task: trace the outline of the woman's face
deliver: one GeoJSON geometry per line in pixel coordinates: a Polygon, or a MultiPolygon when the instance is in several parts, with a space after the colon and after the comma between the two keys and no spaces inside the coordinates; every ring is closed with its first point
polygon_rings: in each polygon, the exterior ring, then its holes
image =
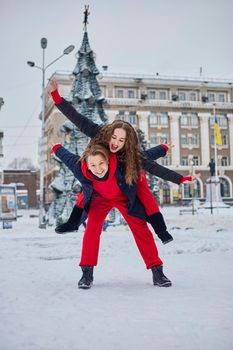
{"type": "Polygon", "coordinates": [[[96,176],[100,178],[103,178],[106,174],[108,170],[108,162],[102,155],[98,154],[99,155],[92,156],[88,156],[87,159],[87,165],[89,170],[96,176]]]}
{"type": "Polygon", "coordinates": [[[109,142],[109,148],[112,153],[115,153],[122,149],[124,147],[126,139],[126,131],[122,128],[118,128],[114,129],[113,133],[109,142]]]}

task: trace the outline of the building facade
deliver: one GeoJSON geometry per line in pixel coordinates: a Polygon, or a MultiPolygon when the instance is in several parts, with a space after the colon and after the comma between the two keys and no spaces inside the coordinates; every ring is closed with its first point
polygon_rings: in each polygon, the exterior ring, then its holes
{"type": "MultiPolygon", "coordinates": [[[[209,164],[214,155],[214,123],[216,115],[219,124],[222,138],[222,146],[218,146],[217,153],[217,164],[218,174],[221,186],[221,195],[224,201],[229,203],[233,202],[233,87],[231,82],[221,80],[194,78],[165,77],[157,75],[141,75],[111,74],[103,71],[99,78],[99,84],[106,99],[105,110],[109,123],[118,118],[124,120],[143,131],[149,148],[161,143],[169,143],[173,145],[170,156],[160,159],[160,163],[184,175],[190,174],[190,172],[200,173],[200,177],[196,182],[194,188],[194,195],[196,199],[205,200],[206,194],[206,182],[210,176],[209,164]]],[[[61,142],[59,129],[65,119],[48,98],[45,125],[46,138],[48,143],[61,142]]],[[[192,195],[190,185],[177,186],[168,182],[160,181],[161,190],[160,199],[162,203],[172,203],[179,200],[190,200],[192,195]]],[[[68,98],[73,79],[72,75],[55,73],[54,77],[58,80],[60,94],[68,98]]],[[[50,181],[56,169],[54,161],[50,158],[48,149],[46,172],[46,182],[50,181]]]]}

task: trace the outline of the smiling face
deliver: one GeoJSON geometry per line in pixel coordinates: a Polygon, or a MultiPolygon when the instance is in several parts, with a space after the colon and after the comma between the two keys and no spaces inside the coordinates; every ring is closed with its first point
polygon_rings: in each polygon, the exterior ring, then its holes
{"type": "Polygon", "coordinates": [[[108,161],[100,154],[96,154],[98,155],[91,155],[87,157],[87,165],[89,170],[96,176],[100,178],[103,178],[106,174],[108,170],[108,161]]]}
{"type": "Polygon", "coordinates": [[[126,137],[126,130],[125,130],[122,128],[117,128],[115,129],[114,129],[113,133],[109,142],[109,148],[112,153],[115,153],[122,149],[123,149],[124,145],[125,145],[126,137]]]}

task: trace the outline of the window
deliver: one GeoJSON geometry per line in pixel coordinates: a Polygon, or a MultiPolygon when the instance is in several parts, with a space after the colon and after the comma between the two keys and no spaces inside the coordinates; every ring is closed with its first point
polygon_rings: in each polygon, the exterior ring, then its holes
{"type": "Polygon", "coordinates": [[[163,125],[168,126],[168,114],[166,113],[160,113],[160,124],[163,125]]]}
{"type": "Polygon", "coordinates": [[[178,96],[180,101],[182,101],[186,100],[186,96],[185,92],[179,92],[178,96]]]}
{"type": "Polygon", "coordinates": [[[215,94],[213,93],[208,93],[208,101],[210,102],[214,102],[215,100],[215,94]]]}
{"type": "Polygon", "coordinates": [[[221,135],[222,139],[222,145],[224,146],[228,146],[228,135],[224,134],[221,135]]]}
{"type": "Polygon", "coordinates": [[[181,127],[197,127],[199,125],[199,121],[198,117],[196,113],[193,113],[189,115],[186,113],[182,113],[181,117],[180,118],[180,123],[181,127]]]}
{"type": "Polygon", "coordinates": [[[184,147],[199,147],[199,134],[181,134],[181,146],[184,147]]]}
{"type": "Polygon", "coordinates": [[[137,119],[136,112],[130,112],[129,115],[129,119],[128,120],[130,124],[135,125],[137,124],[137,119]]]}
{"type": "Polygon", "coordinates": [[[221,159],[221,165],[224,166],[228,166],[228,157],[227,156],[223,156],[221,159]]]}
{"type": "Polygon", "coordinates": [[[217,117],[218,123],[220,127],[227,127],[228,125],[228,121],[226,116],[224,115],[218,115],[217,117]]]}
{"type": "Polygon", "coordinates": [[[195,92],[191,92],[190,95],[190,100],[192,101],[196,101],[197,99],[197,94],[195,92]]]}
{"type": "Polygon", "coordinates": [[[160,134],[159,141],[159,143],[163,143],[163,144],[168,142],[168,135],[164,133],[165,134],[160,134]]]}
{"type": "Polygon", "coordinates": [[[124,90],[122,89],[117,89],[116,93],[116,97],[119,98],[124,98],[124,90]]]}
{"type": "MultiPolygon", "coordinates": [[[[222,114],[218,114],[217,116],[216,114],[216,118],[218,123],[220,127],[224,127],[224,128],[228,127],[228,120],[226,116],[227,115],[222,114]]],[[[210,126],[213,127],[215,123],[215,118],[213,114],[210,118],[210,126]]]]}
{"type": "Polygon", "coordinates": [[[230,186],[228,180],[224,178],[220,177],[220,188],[221,196],[224,197],[230,197],[230,186]]]}
{"type": "MultiPolygon", "coordinates": [[[[221,134],[222,141],[222,145],[224,146],[228,146],[228,135],[226,134],[221,134]]],[[[215,145],[215,135],[214,133],[210,135],[210,145],[213,146],[215,145]]]]}
{"type": "Polygon", "coordinates": [[[215,136],[216,135],[212,134],[210,136],[210,145],[213,146],[215,145],[215,136]]]}
{"type": "MultiPolygon", "coordinates": [[[[194,183],[193,193],[193,197],[196,198],[201,198],[201,188],[200,183],[197,178],[197,180],[194,183]]],[[[187,183],[183,185],[184,187],[184,198],[192,198],[192,192],[190,184],[187,184],[187,183]]]]}
{"type": "Polygon", "coordinates": [[[185,156],[181,157],[181,165],[184,166],[188,166],[189,164],[188,160],[188,156],[185,156]]]}
{"type": "Polygon", "coordinates": [[[165,133],[158,133],[154,134],[151,134],[150,139],[151,146],[153,143],[153,145],[157,145],[162,143],[165,144],[168,142],[168,135],[165,133]]]}
{"type": "Polygon", "coordinates": [[[181,145],[183,146],[187,146],[189,142],[188,141],[188,135],[186,134],[181,134],[181,145]]]}
{"type": "Polygon", "coordinates": [[[221,102],[225,102],[225,94],[219,94],[218,97],[218,101],[221,102]]]}
{"type": "Polygon", "coordinates": [[[184,184],[184,198],[191,198],[192,197],[191,190],[191,186],[188,184],[184,184]]]}
{"type": "Polygon", "coordinates": [[[150,125],[157,125],[158,123],[158,119],[156,113],[152,112],[150,115],[149,120],[150,125]]]}
{"type": "Polygon", "coordinates": [[[170,158],[167,156],[163,157],[161,159],[161,165],[165,166],[169,166],[170,164],[170,158]]]}
{"type": "Polygon", "coordinates": [[[160,91],[159,96],[161,101],[162,100],[166,100],[166,91],[160,91]]]}
{"type": "Polygon", "coordinates": [[[117,120],[118,119],[124,120],[125,119],[124,115],[125,117],[125,111],[119,111],[117,116],[117,120]]]}
{"type": "Polygon", "coordinates": [[[134,98],[135,97],[134,90],[128,90],[128,98],[134,98]]]}
{"type": "Polygon", "coordinates": [[[151,145],[157,145],[158,143],[158,137],[154,134],[153,133],[150,137],[150,141],[151,145]]]}
{"type": "Polygon", "coordinates": [[[180,120],[180,122],[181,126],[186,127],[188,126],[188,116],[186,114],[182,114],[180,120]]]}
{"type": "Polygon", "coordinates": [[[215,117],[213,116],[211,116],[209,120],[211,128],[212,126],[213,128],[215,121],[215,117]]]}
{"type": "Polygon", "coordinates": [[[155,91],[149,91],[148,94],[148,99],[155,99],[156,98],[156,94],[155,91]]]}
{"type": "Polygon", "coordinates": [[[198,126],[198,118],[197,114],[193,113],[192,115],[191,113],[191,126],[198,126]]]}
{"type": "Polygon", "coordinates": [[[168,113],[164,112],[159,113],[151,112],[149,119],[150,126],[157,126],[168,127],[169,120],[168,119],[168,113]]]}
{"type": "Polygon", "coordinates": [[[199,163],[199,156],[193,156],[192,161],[193,161],[193,165],[195,166],[199,165],[200,161],[199,163]]]}
{"type": "Polygon", "coordinates": [[[192,134],[191,139],[191,145],[194,146],[198,146],[199,144],[199,135],[197,134],[192,134]]]}

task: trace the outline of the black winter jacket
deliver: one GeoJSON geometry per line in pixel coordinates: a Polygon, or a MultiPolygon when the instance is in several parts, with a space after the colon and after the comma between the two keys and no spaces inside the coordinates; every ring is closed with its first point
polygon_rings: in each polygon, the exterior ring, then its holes
{"type": "MultiPolygon", "coordinates": [[[[104,125],[99,125],[95,123],[88,118],[78,112],[72,105],[72,104],[63,98],[62,99],[61,103],[57,104],[56,105],[59,110],[84,134],[91,138],[94,138],[104,125]]],[[[147,155],[148,158],[144,160],[143,168],[148,172],[152,174],[165,180],[170,181],[176,184],[180,184],[181,178],[182,180],[182,175],[178,174],[178,173],[160,165],[153,160],[153,151],[151,154],[150,151],[152,149],[149,149],[147,155]]]]}
{"type": "MultiPolygon", "coordinates": [[[[80,156],[74,154],[70,152],[62,146],[58,147],[55,152],[55,153],[58,158],[62,160],[67,167],[72,171],[74,175],[81,183],[84,195],[84,208],[80,223],[81,224],[86,220],[91,199],[93,193],[93,189],[92,182],[83,175],[81,168],[80,156]]],[[[144,220],[148,220],[148,218],[144,208],[142,204],[136,196],[136,182],[131,185],[126,184],[124,176],[124,168],[122,163],[118,161],[115,175],[117,180],[118,185],[121,191],[126,195],[127,199],[127,210],[128,214],[142,219],[144,220]]]]}

